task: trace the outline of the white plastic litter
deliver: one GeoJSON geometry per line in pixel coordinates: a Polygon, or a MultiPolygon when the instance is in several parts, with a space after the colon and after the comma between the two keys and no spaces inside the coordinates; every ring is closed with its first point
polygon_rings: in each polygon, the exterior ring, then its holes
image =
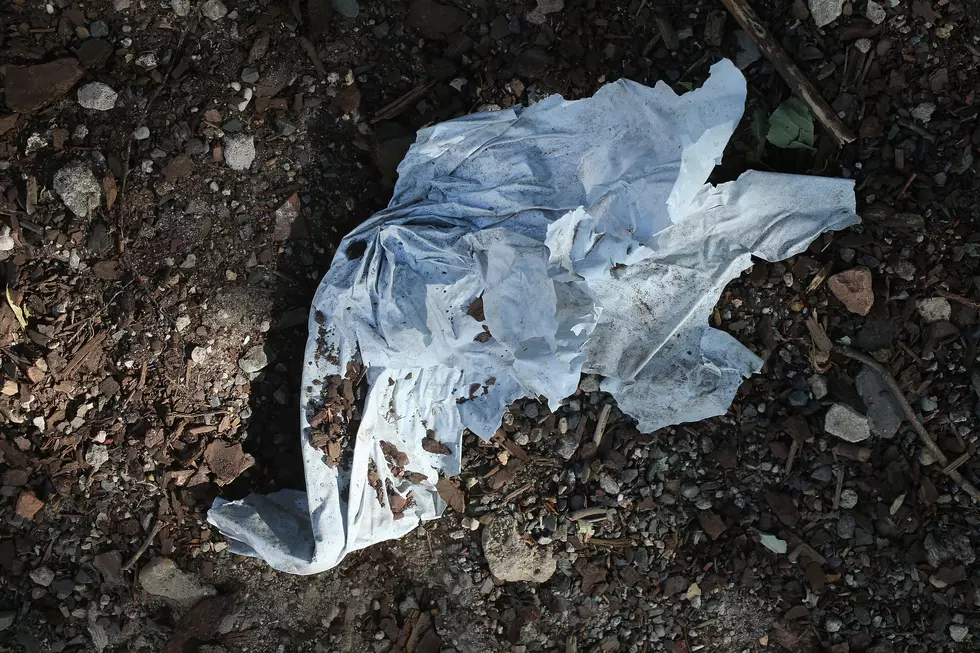
{"type": "Polygon", "coordinates": [[[820,232],[856,224],[853,181],[747,171],[734,183],[704,185],[741,117],[746,93],[744,77],[727,59],[716,64],[702,89],[678,96],[663,82],[652,88],[624,80],[605,85],[593,98],[572,102],[553,96],[535,105],[467,116],[422,130],[400,166],[398,183],[390,206],[353,231],[343,241],[315,296],[310,318],[301,410],[307,493],[287,491],[230,502],[217,499],[207,518],[230,539],[232,552],[261,557],[278,570],[302,575],[335,567],[347,553],[408,533],[422,520],[439,517],[445,505],[434,488],[439,477],[458,474],[463,429],[488,439],[497,429],[508,404],[524,396],[543,396],[553,409],[576,390],[582,371],[603,375],[602,390],[610,392],[644,432],[725,413],[742,379],[760,369],[762,361],[728,334],[706,324],[723,286],[751,265],[751,255],[773,262],[801,253],[820,232]],[[327,467],[322,452],[309,444],[309,418],[322,401],[318,393],[329,376],[343,373],[352,359],[366,365],[369,388],[350,466],[327,467]],[[367,481],[369,461],[401,496],[415,499],[398,521],[367,481]],[[387,442],[408,455],[406,469],[425,476],[419,484],[391,474],[380,443],[387,442]],[[420,446],[428,431],[449,448],[452,455],[430,454],[420,446]],[[482,298],[484,322],[467,313],[476,299],[482,298]]]}

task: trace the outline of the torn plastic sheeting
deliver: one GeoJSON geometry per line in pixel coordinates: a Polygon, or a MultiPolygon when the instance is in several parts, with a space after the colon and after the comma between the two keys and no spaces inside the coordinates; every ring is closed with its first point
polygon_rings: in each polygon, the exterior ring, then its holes
{"type": "Polygon", "coordinates": [[[464,428],[486,439],[496,431],[508,404],[524,396],[544,396],[553,410],[576,390],[582,371],[604,375],[602,385],[645,432],[725,413],[741,381],[761,367],[761,360],[727,333],[706,326],[723,286],[751,265],[752,255],[774,262],[802,252],[819,233],[855,224],[853,181],[752,172],[715,187],[704,184],[742,115],[746,81],[729,60],[716,63],[703,87],[679,97],[662,82],[651,88],[625,80],[605,85],[593,98],[568,102],[555,95],[533,106],[467,116],[422,130],[399,167],[399,178],[391,205],[345,237],[314,298],[300,412],[307,493],[291,491],[227,502],[217,499],[207,518],[231,540],[231,551],[257,556],[283,572],[309,574],[332,568],[349,552],[408,533],[422,520],[438,517],[445,507],[435,488],[439,477],[458,474],[464,428]],[[321,405],[328,378],[344,373],[352,361],[366,365],[369,389],[360,427],[344,463],[332,468],[311,441],[310,419],[321,405]],[[451,451],[447,456],[422,447],[426,437],[434,437],[451,451]],[[398,520],[389,505],[394,494],[408,501],[398,520]]]}

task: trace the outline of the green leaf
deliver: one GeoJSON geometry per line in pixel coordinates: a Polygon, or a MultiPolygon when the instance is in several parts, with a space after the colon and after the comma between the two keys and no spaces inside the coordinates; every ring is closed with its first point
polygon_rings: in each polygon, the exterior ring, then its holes
{"type": "Polygon", "coordinates": [[[760,157],[764,151],[768,133],[770,128],[769,123],[769,117],[763,109],[757,107],[753,112],[750,125],[752,133],[756,141],[757,147],[757,151],[760,157]]]}
{"type": "Polygon", "coordinates": [[[781,104],[772,114],[769,119],[769,126],[766,139],[777,147],[787,149],[803,149],[812,151],[815,140],[813,121],[809,110],[805,103],[796,98],[790,98],[781,104]]]}

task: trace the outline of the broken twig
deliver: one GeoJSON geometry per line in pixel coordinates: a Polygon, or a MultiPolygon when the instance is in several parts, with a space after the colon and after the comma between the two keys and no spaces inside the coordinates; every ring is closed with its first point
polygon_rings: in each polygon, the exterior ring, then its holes
{"type": "Polygon", "coordinates": [[[949,465],[949,459],[932,438],[921,422],[917,418],[913,409],[906,399],[900,387],[892,375],[879,363],[869,356],[846,347],[836,346],[832,350],[844,356],[861,362],[871,368],[884,380],[902,409],[903,412],[924,445],[933,453],[940,465],[944,466],[942,470],[945,475],[955,482],[976,501],[980,502],[980,491],[956,470],[956,465],[949,465]]]}
{"type": "Polygon", "coordinates": [[[723,4],[779,72],[795,95],[804,101],[822,125],[841,146],[855,140],[855,135],[840,119],[832,108],[823,98],[765,26],[746,0],[722,0],[723,4]]]}

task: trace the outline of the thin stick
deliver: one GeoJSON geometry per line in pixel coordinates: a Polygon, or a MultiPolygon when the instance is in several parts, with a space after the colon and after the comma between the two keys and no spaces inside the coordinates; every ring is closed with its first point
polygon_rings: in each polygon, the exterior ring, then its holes
{"type": "Polygon", "coordinates": [[[944,466],[943,473],[956,483],[976,501],[980,502],[980,491],[974,486],[954,468],[948,467],[949,459],[932,438],[916,416],[911,406],[906,399],[902,390],[892,375],[873,358],[849,348],[835,345],[834,351],[846,357],[862,362],[876,372],[886,383],[898,402],[908,420],[924,445],[933,453],[939,463],[944,466]]]}
{"type": "Polygon", "coordinates": [[[807,104],[817,119],[841,146],[855,140],[855,135],[840,119],[832,108],[824,99],[765,26],[746,0],[721,0],[728,10],[779,72],[793,92],[807,104]]]}
{"type": "Polygon", "coordinates": [[[844,478],[844,471],[842,467],[838,469],[835,489],[835,493],[833,505],[833,511],[838,511],[840,504],[840,500],[844,478]]]}
{"type": "Polygon", "coordinates": [[[980,310],[980,303],[971,300],[963,296],[937,288],[934,292],[940,296],[972,308],[976,310],[980,310]]]}
{"type": "Polygon", "coordinates": [[[148,535],[138,550],[122,569],[126,571],[133,567],[143,554],[149,547],[164,525],[162,520],[158,519],[148,535]]]}
{"type": "Polygon", "coordinates": [[[596,427],[594,432],[593,441],[597,449],[601,443],[608,421],[612,406],[609,404],[605,404],[601,410],[596,427]]]}

